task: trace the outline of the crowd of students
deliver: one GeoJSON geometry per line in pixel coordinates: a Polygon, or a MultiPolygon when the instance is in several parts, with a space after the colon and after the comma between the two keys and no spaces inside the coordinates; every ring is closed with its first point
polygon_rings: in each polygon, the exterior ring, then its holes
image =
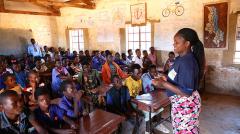
{"type": "Polygon", "coordinates": [[[133,56],[132,49],[128,50],[128,55],[117,53],[113,56],[112,52],[108,50],[104,51],[92,51],[91,56],[88,50],[70,53],[69,49],[65,51],[62,47],[57,49],[44,46],[42,50],[33,38],[26,52],[20,60],[12,55],[8,56],[0,56],[0,111],[0,133],[38,133],[42,134],[47,133],[73,133],[77,129],[79,124],[74,124],[76,120],[88,114],[86,103],[82,100],[83,95],[91,96],[94,106],[100,108],[105,107],[107,111],[127,117],[125,123],[119,131],[120,133],[141,133],[145,132],[145,128],[141,127],[144,123],[144,111],[139,110],[131,103],[131,99],[141,94],[148,93],[160,87],[166,87],[173,106],[172,112],[174,133],[185,131],[195,133],[199,132],[198,125],[198,119],[200,104],[200,98],[197,91],[200,68],[199,61],[201,61],[191,49],[195,44],[200,42],[195,32],[190,29],[182,29],[174,36],[174,43],[175,51],[180,55],[176,58],[173,52],[169,52],[169,58],[162,68],[161,73],[169,74],[163,79],[158,76],[159,72],[158,68],[159,66],[155,49],[152,46],[149,51],[143,50],[143,57],[139,48],[135,50],[136,56],[133,56]],[[189,113],[181,113],[182,117],[176,116],[176,110],[179,106],[179,98],[181,98],[181,104],[187,101],[194,109],[190,109],[189,113]],[[97,89],[106,88],[106,84],[109,89],[104,97],[100,95],[97,89]],[[192,127],[191,129],[182,127],[186,122],[192,127]],[[194,115],[194,119],[185,118],[190,114],[194,115]],[[69,125],[69,129],[62,129],[65,124],[69,125]],[[177,122],[184,117],[184,122],[177,122]],[[135,115],[140,115],[137,119],[135,115]]]}

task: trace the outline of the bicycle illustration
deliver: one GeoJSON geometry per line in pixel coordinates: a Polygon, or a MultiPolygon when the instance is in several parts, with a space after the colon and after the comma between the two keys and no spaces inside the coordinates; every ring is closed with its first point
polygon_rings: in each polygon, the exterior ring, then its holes
{"type": "Polygon", "coordinates": [[[163,9],[162,14],[164,17],[167,17],[171,14],[169,13],[174,13],[178,16],[181,16],[184,12],[184,8],[179,1],[177,2],[176,2],[173,4],[168,5],[167,8],[163,9]]]}

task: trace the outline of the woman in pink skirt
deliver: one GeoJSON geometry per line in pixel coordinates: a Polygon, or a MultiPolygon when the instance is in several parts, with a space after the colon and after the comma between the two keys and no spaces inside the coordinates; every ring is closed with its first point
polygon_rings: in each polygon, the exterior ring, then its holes
{"type": "Polygon", "coordinates": [[[171,68],[169,70],[168,76],[153,80],[153,85],[167,89],[167,93],[171,101],[172,105],[171,113],[173,129],[174,134],[199,134],[199,116],[201,105],[201,99],[199,94],[197,90],[198,90],[199,81],[201,77],[202,72],[205,61],[204,50],[203,45],[199,39],[197,33],[193,30],[189,28],[184,28],[179,30],[174,37],[174,51],[179,54],[171,68]]]}

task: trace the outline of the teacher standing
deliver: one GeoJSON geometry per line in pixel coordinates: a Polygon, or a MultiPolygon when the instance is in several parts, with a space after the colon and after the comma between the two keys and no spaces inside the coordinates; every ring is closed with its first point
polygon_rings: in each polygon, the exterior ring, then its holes
{"type": "Polygon", "coordinates": [[[174,37],[174,51],[179,54],[175,61],[173,65],[169,70],[168,77],[153,80],[153,84],[156,86],[162,87],[166,89],[172,105],[171,113],[173,130],[174,134],[190,133],[197,134],[199,133],[199,116],[201,105],[201,100],[200,96],[198,92],[199,82],[202,72],[201,72],[205,58],[203,45],[199,39],[197,33],[193,30],[189,28],[184,28],[179,30],[174,37]]]}

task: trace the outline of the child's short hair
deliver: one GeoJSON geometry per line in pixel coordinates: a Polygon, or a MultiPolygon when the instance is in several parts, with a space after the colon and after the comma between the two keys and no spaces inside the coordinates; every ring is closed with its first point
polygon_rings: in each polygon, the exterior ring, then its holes
{"type": "Polygon", "coordinates": [[[0,95],[0,104],[3,104],[7,97],[14,96],[18,96],[18,93],[16,91],[12,90],[7,90],[3,91],[0,95]]]}
{"type": "Polygon", "coordinates": [[[136,49],[135,52],[136,54],[139,50],[140,53],[140,49],[136,49]]]}
{"type": "Polygon", "coordinates": [[[131,72],[134,72],[135,69],[141,69],[141,66],[138,64],[133,64],[131,67],[131,72]]]}
{"type": "Polygon", "coordinates": [[[119,75],[113,75],[111,80],[113,84],[114,80],[113,82],[114,78],[116,78],[120,79],[119,75]]]}
{"type": "Polygon", "coordinates": [[[39,96],[44,95],[49,95],[49,92],[47,88],[45,87],[40,87],[36,89],[34,93],[34,96],[36,100],[37,100],[39,96]]]}
{"type": "Polygon", "coordinates": [[[15,79],[15,75],[8,72],[4,74],[3,77],[3,81],[5,82],[6,81],[8,77],[14,77],[15,79]]]}
{"type": "Polygon", "coordinates": [[[172,51],[171,50],[168,54],[170,57],[170,55],[174,55],[176,54],[172,51]]]}
{"type": "Polygon", "coordinates": [[[60,90],[63,94],[64,91],[66,91],[66,85],[70,85],[68,84],[72,85],[73,84],[72,81],[68,80],[66,80],[62,82],[60,86],[60,90]]]}
{"type": "Polygon", "coordinates": [[[156,65],[152,64],[148,67],[148,70],[155,69],[156,69],[156,65]]]}

